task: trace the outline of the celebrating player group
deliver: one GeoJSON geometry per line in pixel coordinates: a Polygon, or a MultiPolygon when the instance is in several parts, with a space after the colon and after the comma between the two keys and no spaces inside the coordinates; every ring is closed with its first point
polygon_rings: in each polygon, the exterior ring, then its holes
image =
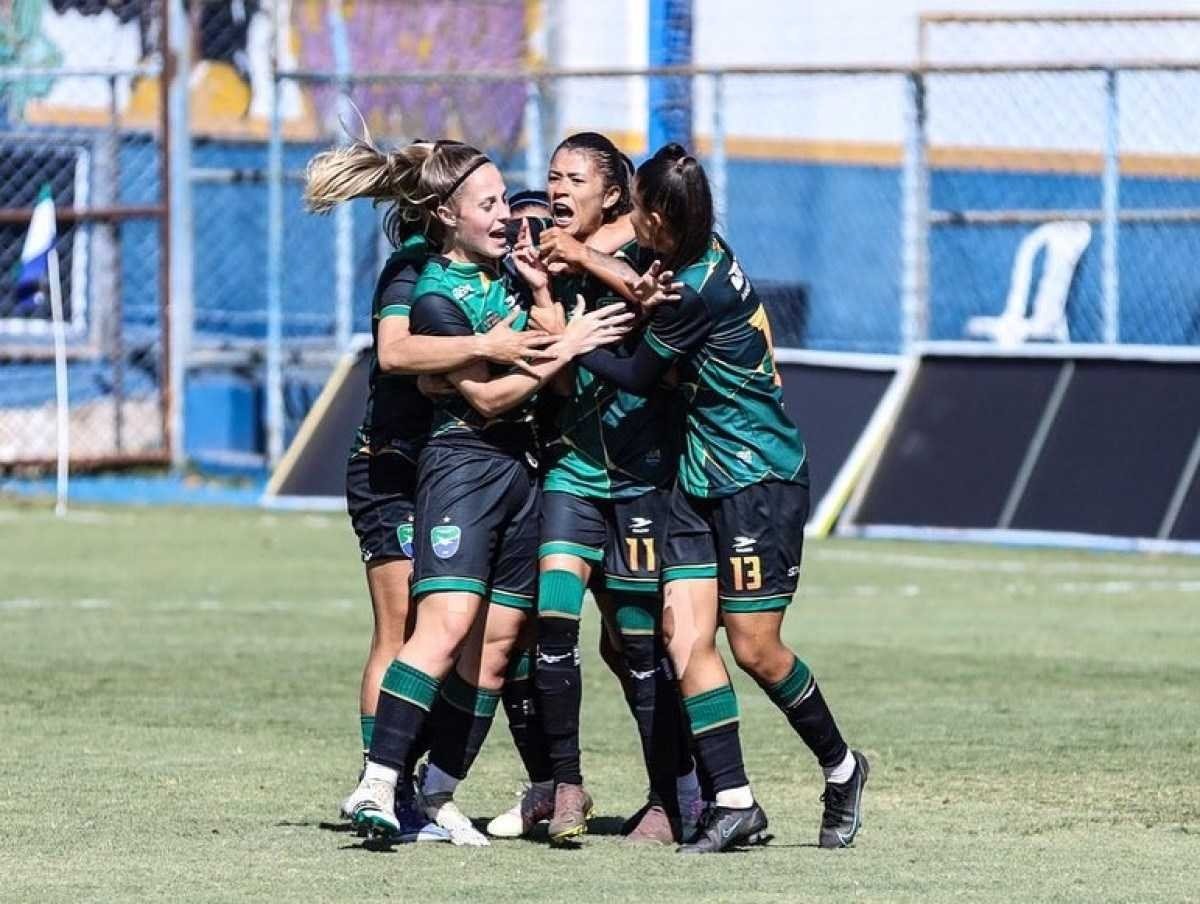
{"type": "Polygon", "coordinates": [[[386,209],[382,227],[395,250],[379,277],[373,303],[373,355],[369,399],[346,469],[348,507],[364,561],[376,621],[360,699],[364,763],[358,786],[342,804],[342,814],[371,835],[388,840],[489,844],[454,802],[501,704],[530,784],[515,807],[488,823],[487,835],[518,838],[546,820],[551,845],[584,836],[594,808],[581,763],[579,626],[589,588],[603,618],[601,655],[620,683],[640,739],[650,794],[623,829],[631,841],[678,844],[680,853],[714,853],[764,841],[769,820],[744,771],[737,701],[715,637],[722,626],[736,662],[777,706],[825,774],[819,845],[848,847],[861,827],[868,760],[846,744],[808,666],[781,639],[781,624],[798,582],[809,493],[805,444],[783,407],[767,316],[730,246],[716,233],[710,188],[701,164],[678,145],[666,145],[637,168],[603,135],[581,132],[562,141],[549,162],[546,191],[508,196],[500,171],[482,152],[457,141],[418,141],[386,153],[365,137],[314,157],[307,172],[308,209],[323,213],[352,198],[370,198],[386,209]]]}

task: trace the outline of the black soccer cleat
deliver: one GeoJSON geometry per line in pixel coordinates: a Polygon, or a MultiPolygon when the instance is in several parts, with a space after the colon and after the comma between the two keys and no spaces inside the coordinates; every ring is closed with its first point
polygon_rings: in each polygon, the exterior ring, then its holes
{"type": "Polygon", "coordinates": [[[741,846],[765,843],[768,823],[767,816],[761,807],[755,802],[751,807],[739,809],[711,805],[704,811],[693,842],[678,847],[677,852],[681,854],[704,854],[717,853],[741,846]]]}
{"type": "Polygon", "coordinates": [[[869,764],[864,754],[854,749],[852,754],[856,762],[856,767],[850,779],[840,784],[826,783],[823,796],[824,808],[819,838],[819,847],[832,849],[850,847],[862,825],[862,793],[869,774],[869,764]]]}

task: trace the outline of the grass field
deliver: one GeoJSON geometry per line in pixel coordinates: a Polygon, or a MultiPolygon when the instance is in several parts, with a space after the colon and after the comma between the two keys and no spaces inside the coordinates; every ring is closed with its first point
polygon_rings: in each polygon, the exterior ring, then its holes
{"type": "MultiPolygon", "coordinates": [[[[594,655],[596,617],[586,622],[584,765],[601,816],[581,851],[556,851],[526,840],[475,851],[428,844],[373,854],[331,818],[358,769],[356,689],[369,628],[369,605],[345,518],[238,511],[113,509],[54,520],[44,511],[0,502],[0,901],[218,900],[583,901],[1183,901],[1200,901],[1200,560],[931,545],[829,542],[810,545],[800,595],[786,622],[790,641],[815,670],[847,736],[873,758],[864,830],[852,851],[815,849],[820,773],[766,697],[738,679],[748,766],[776,837],[768,847],[722,857],[683,860],[666,849],[632,849],[610,834],[643,797],[635,734],[615,683],[594,655]]],[[[488,817],[509,805],[521,776],[501,717],[460,800],[468,813],[488,817]]]]}

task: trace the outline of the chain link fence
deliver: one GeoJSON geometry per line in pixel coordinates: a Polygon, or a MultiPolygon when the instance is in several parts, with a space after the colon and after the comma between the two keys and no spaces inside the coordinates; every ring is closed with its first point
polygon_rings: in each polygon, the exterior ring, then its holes
{"type": "Polygon", "coordinates": [[[906,101],[904,76],[866,72],[841,74],[727,75],[697,81],[714,85],[711,92],[698,91],[697,142],[703,150],[723,142],[725,162],[723,228],[771,312],[776,344],[785,347],[877,353],[894,353],[900,345],[903,248],[902,145],[906,101]]]}
{"type": "MultiPolygon", "coordinates": [[[[1200,17],[939,17],[922,20],[918,65],[688,69],[693,143],[713,181],[719,223],[769,306],[780,347],[892,354],[921,339],[990,338],[977,319],[998,316],[1015,300],[1027,318],[1032,300],[1009,290],[1027,258],[1030,286],[1063,281],[1067,330],[1058,340],[1182,345],[1200,342],[1200,122],[1200,17]],[[1062,253],[1059,223],[1086,223],[1086,243],[1062,253]]],[[[361,113],[375,141],[385,148],[417,138],[461,137],[493,155],[512,189],[543,186],[550,151],[562,137],[580,130],[603,131],[637,162],[645,158],[653,71],[545,69],[540,53],[556,59],[523,0],[334,3],[305,0],[178,0],[188,19],[189,76],[176,82],[189,107],[190,162],[170,190],[189,195],[191,218],[182,237],[192,264],[190,305],[180,298],[189,372],[226,371],[263,388],[269,459],[277,455],[334,359],[369,323],[370,291],[386,253],[377,210],[359,201],[328,217],[309,217],[302,208],[303,168],[314,153],[345,140],[361,113]]],[[[53,452],[51,359],[45,309],[18,310],[11,284],[33,201],[44,182],[55,194],[69,334],[75,458],[159,456],[168,444],[164,427],[163,221],[166,186],[159,65],[165,0],[131,0],[102,4],[56,0],[39,21],[21,14],[0,35],[0,301],[0,464],[47,459],[53,452]]]]}
{"type": "Polygon", "coordinates": [[[1032,317],[1037,292],[1021,293],[1021,249],[1032,253],[1032,279],[1057,266],[1066,267],[1066,334],[1032,334],[1032,339],[1184,345],[1200,343],[1200,275],[1189,263],[1200,250],[1200,70],[1195,63],[1195,48],[1200,46],[1200,15],[945,15],[921,19],[921,61],[930,66],[1011,66],[1014,71],[930,75],[927,80],[927,136],[931,199],[929,335],[937,340],[989,336],[978,317],[999,316],[1007,304],[1025,301],[1032,317]],[[1069,223],[1087,223],[1087,237],[1076,265],[1069,223]],[[1103,66],[1068,72],[1072,62],[1101,59],[1103,66]]]}
{"type": "Polygon", "coordinates": [[[92,15],[81,13],[49,35],[28,15],[15,17],[0,40],[0,469],[42,465],[55,459],[57,405],[51,295],[60,289],[67,357],[69,453],[74,466],[162,462],[167,457],[162,224],[165,213],[157,38],[149,5],[115,4],[92,15]],[[21,287],[21,258],[34,207],[47,192],[54,203],[59,284],[52,287],[52,268],[21,287]],[[81,41],[102,41],[125,68],[83,67],[73,55],[81,41]]]}

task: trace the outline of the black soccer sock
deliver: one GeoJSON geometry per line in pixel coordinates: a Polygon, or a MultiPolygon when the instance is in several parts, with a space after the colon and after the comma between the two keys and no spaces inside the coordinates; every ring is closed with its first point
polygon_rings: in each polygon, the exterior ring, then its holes
{"type": "Polygon", "coordinates": [[[823,768],[832,768],[843,762],[848,750],[835,721],[808,666],[796,657],[789,673],[782,681],[772,685],[763,685],[765,691],[778,708],[784,713],[792,727],[814,754],[823,768]]]}
{"type": "Polygon", "coordinates": [[[626,698],[637,725],[650,790],[649,802],[663,806],[671,815],[677,813],[678,806],[675,780],[679,774],[680,761],[686,758],[690,772],[690,756],[686,752],[688,738],[677,688],[660,639],[656,609],[658,605],[655,598],[632,594],[616,597],[616,620],[621,632],[622,652],[626,673],[623,682],[626,698]]]}
{"type": "Polygon", "coordinates": [[[538,603],[539,610],[537,658],[534,671],[538,708],[542,716],[543,729],[556,783],[582,784],[579,742],[579,722],[582,688],[578,643],[584,586],[578,577],[564,570],[550,570],[539,576],[538,603]]]}
{"type": "Polygon", "coordinates": [[[411,751],[437,695],[439,680],[399,660],[394,660],[382,680],[369,756],[369,761],[404,772],[411,751]]]}
{"type": "Polygon", "coordinates": [[[441,686],[439,705],[434,708],[430,720],[432,740],[430,763],[449,775],[460,780],[465,779],[479,752],[490,729],[501,693],[476,687],[453,670],[441,686]]]}
{"type": "Polygon", "coordinates": [[[407,798],[411,793],[415,780],[415,776],[418,763],[430,750],[433,726],[437,721],[437,711],[446,705],[439,693],[433,704],[429,715],[424,721],[410,747],[404,769],[400,773],[400,778],[398,784],[398,793],[407,798]]]}
{"type": "Polygon", "coordinates": [[[515,652],[511,660],[502,693],[502,701],[513,740],[531,783],[548,781],[553,778],[553,768],[550,761],[542,726],[542,721],[536,703],[536,692],[533,679],[533,653],[526,648],[515,652]]]}
{"type": "Polygon", "coordinates": [[[687,738],[683,731],[684,722],[677,689],[673,681],[662,670],[661,646],[654,637],[631,637],[623,636],[625,659],[629,673],[630,696],[628,702],[637,724],[650,789],[649,802],[661,805],[671,814],[677,813],[676,779],[679,773],[680,747],[687,748],[687,738]]]}
{"type": "Polygon", "coordinates": [[[714,795],[720,792],[748,785],[740,743],[737,701],[731,685],[727,684],[683,699],[688,717],[698,761],[710,778],[714,795]]]}

